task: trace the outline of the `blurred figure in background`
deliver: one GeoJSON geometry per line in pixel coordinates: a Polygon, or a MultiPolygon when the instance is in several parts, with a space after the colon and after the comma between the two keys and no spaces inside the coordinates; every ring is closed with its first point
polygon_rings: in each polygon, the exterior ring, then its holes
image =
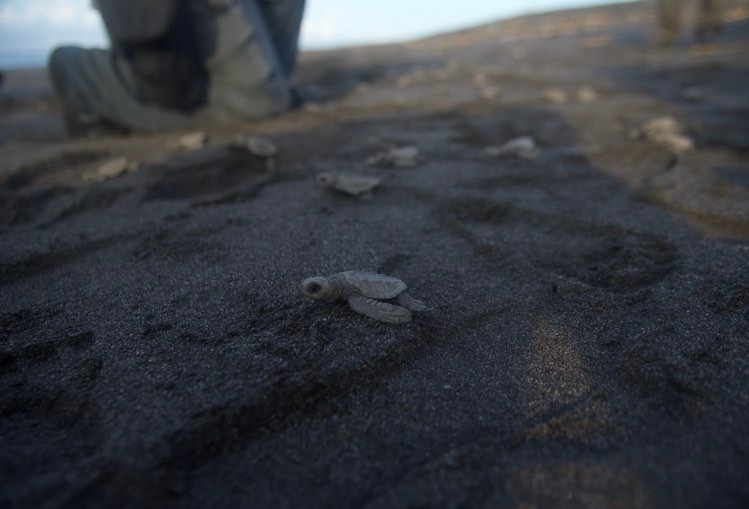
{"type": "Polygon", "coordinates": [[[85,49],[74,47],[59,47],[50,56],[49,69],[51,80],[63,103],[66,127],[71,135],[93,134],[115,130],[150,132],[256,119],[286,111],[294,102],[290,81],[296,62],[298,40],[305,0],[94,0],[94,7],[100,11],[111,41],[111,50],[85,49]]]}
{"type": "MultiPolygon", "coordinates": [[[[662,46],[671,46],[676,42],[681,30],[682,15],[684,8],[690,3],[686,0],[655,0],[658,23],[658,43],[662,46]]],[[[722,0],[697,0],[697,11],[695,31],[696,36],[702,40],[709,40],[717,36],[723,26],[722,0]]]]}

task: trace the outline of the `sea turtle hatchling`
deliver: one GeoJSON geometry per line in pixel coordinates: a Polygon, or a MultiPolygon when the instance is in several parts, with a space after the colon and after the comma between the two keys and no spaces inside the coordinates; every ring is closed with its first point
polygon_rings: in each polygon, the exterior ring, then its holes
{"type": "Polygon", "coordinates": [[[230,145],[230,147],[246,151],[255,156],[265,159],[266,163],[266,169],[270,172],[274,171],[276,166],[276,158],[279,152],[277,145],[269,139],[261,136],[239,134],[230,145]]]}
{"type": "Polygon", "coordinates": [[[689,137],[682,133],[684,126],[679,121],[672,117],[668,116],[660,116],[652,119],[646,122],[639,131],[634,129],[631,137],[634,139],[639,139],[643,138],[670,151],[674,156],[679,156],[695,148],[694,141],[689,137]]]}
{"type": "Polygon", "coordinates": [[[233,147],[246,150],[256,156],[266,158],[272,158],[277,156],[279,151],[277,146],[270,139],[256,135],[238,135],[233,141],[231,145],[233,147]]]}
{"type": "Polygon", "coordinates": [[[393,147],[385,151],[377,153],[366,160],[367,165],[397,167],[401,168],[408,167],[414,167],[419,163],[420,157],[420,150],[414,146],[404,146],[400,147],[393,147]]]}
{"type": "Polygon", "coordinates": [[[210,140],[209,136],[205,132],[197,131],[198,132],[193,132],[182,135],[179,139],[168,143],[167,148],[176,152],[190,152],[199,150],[207,146],[210,140]]]}
{"type": "Polygon", "coordinates": [[[127,173],[137,171],[139,167],[138,163],[124,157],[120,157],[107,161],[99,166],[94,171],[83,174],[83,181],[90,183],[101,182],[116,178],[127,173]]]}
{"type": "Polygon", "coordinates": [[[380,321],[390,323],[403,323],[410,322],[412,318],[411,311],[423,311],[426,307],[424,303],[412,297],[406,293],[407,286],[404,282],[397,278],[364,270],[352,270],[325,277],[315,277],[306,279],[302,282],[301,289],[302,294],[311,299],[324,302],[331,302],[337,300],[346,300],[352,309],[361,314],[380,321]]]}
{"type": "Polygon", "coordinates": [[[524,159],[537,159],[539,152],[536,142],[532,137],[527,136],[523,136],[511,140],[500,146],[491,146],[486,148],[487,155],[494,157],[514,157],[524,159]]]}

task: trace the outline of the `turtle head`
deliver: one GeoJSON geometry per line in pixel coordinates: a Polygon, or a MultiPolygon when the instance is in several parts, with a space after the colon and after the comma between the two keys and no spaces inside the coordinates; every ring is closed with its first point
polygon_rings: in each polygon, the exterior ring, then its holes
{"type": "Polygon", "coordinates": [[[326,189],[329,189],[333,187],[335,183],[335,178],[332,174],[328,173],[321,173],[316,176],[316,181],[319,186],[326,189]]]}
{"type": "Polygon", "coordinates": [[[320,301],[333,300],[335,291],[334,286],[326,277],[315,277],[304,280],[302,283],[301,288],[302,294],[311,299],[320,301]]]}

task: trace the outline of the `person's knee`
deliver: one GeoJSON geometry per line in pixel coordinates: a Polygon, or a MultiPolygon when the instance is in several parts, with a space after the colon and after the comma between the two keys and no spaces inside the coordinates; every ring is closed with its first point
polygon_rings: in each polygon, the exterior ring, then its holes
{"type": "Polygon", "coordinates": [[[70,74],[77,67],[82,55],[86,50],[78,47],[70,46],[62,46],[53,50],[48,59],[48,70],[52,81],[55,87],[61,93],[65,91],[66,76],[70,74]]]}
{"type": "Polygon", "coordinates": [[[54,49],[50,55],[48,63],[49,70],[57,71],[72,67],[79,59],[82,53],[86,51],[85,49],[73,46],[62,46],[54,49]]]}

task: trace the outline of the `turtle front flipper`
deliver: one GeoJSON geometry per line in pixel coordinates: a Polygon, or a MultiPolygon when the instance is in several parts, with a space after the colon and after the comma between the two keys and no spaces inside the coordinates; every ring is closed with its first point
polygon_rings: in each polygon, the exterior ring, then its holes
{"type": "Polygon", "coordinates": [[[422,311],[426,309],[426,305],[424,302],[414,298],[405,292],[403,292],[397,296],[396,301],[398,304],[412,311],[422,311]]]}
{"type": "Polygon", "coordinates": [[[365,297],[358,293],[351,293],[347,299],[350,306],[353,310],[361,314],[380,321],[390,323],[403,323],[410,322],[412,318],[410,311],[403,307],[372,299],[365,297]]]}

